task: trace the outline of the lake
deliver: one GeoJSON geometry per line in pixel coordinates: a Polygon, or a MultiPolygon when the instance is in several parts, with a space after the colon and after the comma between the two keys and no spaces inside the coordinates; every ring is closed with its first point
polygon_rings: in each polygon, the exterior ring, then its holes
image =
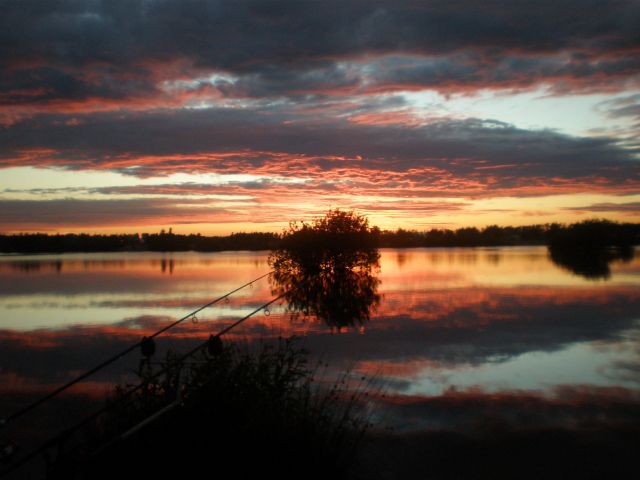
{"type": "MultiPolygon", "coordinates": [[[[640,402],[640,256],[637,251],[624,260],[613,261],[605,271],[587,276],[551,260],[545,247],[510,247],[506,248],[380,250],[379,266],[373,269],[376,300],[367,303],[367,317],[353,324],[326,323],[311,312],[292,313],[284,299],[261,311],[224,336],[250,344],[295,334],[314,359],[322,359],[325,377],[349,370],[349,379],[366,383],[376,404],[371,413],[376,425],[401,431],[425,429],[459,428],[489,419],[530,424],[577,424],[596,421],[621,422],[637,421],[640,402]]],[[[32,398],[45,393],[170,322],[269,271],[268,252],[174,253],[126,253],[0,256],[0,416],[6,416],[32,398]]],[[[164,350],[186,351],[270,300],[278,290],[269,278],[262,278],[158,338],[158,359],[164,350]]],[[[65,399],[77,395],[89,400],[89,405],[52,407],[23,420],[35,430],[46,415],[64,421],[81,416],[97,406],[113,384],[134,381],[141,356],[136,350],[99,374],[72,388],[65,399]]]]}

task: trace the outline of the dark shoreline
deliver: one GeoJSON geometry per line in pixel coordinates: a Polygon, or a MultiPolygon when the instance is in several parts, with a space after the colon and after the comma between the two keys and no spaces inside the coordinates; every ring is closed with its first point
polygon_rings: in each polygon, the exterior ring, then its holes
{"type": "MultiPolygon", "coordinates": [[[[558,249],[583,250],[612,247],[629,247],[640,244],[640,223],[618,223],[605,220],[587,220],[582,222],[569,225],[551,224],[514,227],[489,226],[482,229],[468,227],[455,230],[431,230],[422,232],[399,229],[395,231],[382,231],[375,226],[366,235],[365,242],[380,248],[431,248],[541,246],[548,246],[558,249]]],[[[248,233],[236,233],[225,236],[205,236],[198,234],[183,235],[174,233],[171,229],[155,234],[119,234],[109,235],[87,234],[57,234],[53,235],[37,233],[6,235],[0,235],[0,254],[104,253],[109,252],[178,252],[182,251],[205,252],[277,250],[285,247],[283,234],[258,232],[248,233]]],[[[352,241],[347,233],[335,239],[341,243],[352,241]]]]}
{"type": "MultiPolygon", "coordinates": [[[[222,250],[159,250],[143,249],[103,250],[74,250],[64,251],[10,252],[4,252],[0,251],[0,257],[18,257],[27,255],[31,256],[35,256],[75,254],[93,254],[116,253],[161,253],[165,254],[184,253],[214,253],[237,252],[268,252],[272,250],[268,248],[258,248],[254,249],[240,248],[234,249],[230,248],[222,250]]],[[[432,249],[464,249],[488,248],[547,247],[547,245],[542,243],[532,243],[526,244],[522,244],[495,245],[437,246],[388,246],[382,245],[377,248],[382,249],[403,250],[432,249]]]]}

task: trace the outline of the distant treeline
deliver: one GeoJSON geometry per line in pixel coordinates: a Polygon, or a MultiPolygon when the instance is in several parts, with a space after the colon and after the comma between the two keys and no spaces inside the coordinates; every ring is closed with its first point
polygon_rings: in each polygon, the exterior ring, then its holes
{"type": "Polygon", "coordinates": [[[7,253],[45,253],[78,252],[146,251],[213,251],[238,250],[269,250],[275,248],[279,241],[279,235],[272,233],[236,233],[226,236],[204,236],[197,234],[181,235],[163,231],[156,234],[125,234],[103,235],[81,234],[32,234],[0,235],[0,251],[7,253]]]}
{"type": "MultiPolygon", "coordinates": [[[[422,247],[449,247],[547,245],[554,247],[579,247],[628,246],[640,244],[640,224],[618,223],[605,220],[589,220],[571,225],[551,224],[511,227],[490,226],[480,229],[471,227],[454,230],[436,229],[422,232],[411,230],[381,231],[374,227],[371,234],[379,247],[403,248],[422,247]]],[[[112,251],[191,251],[258,250],[271,250],[282,247],[282,235],[271,233],[236,233],[226,236],[203,236],[199,234],[180,235],[170,231],[153,234],[130,234],[108,235],[76,234],[30,234],[0,235],[0,251],[7,253],[105,252],[112,251]]]]}
{"type": "Polygon", "coordinates": [[[455,230],[437,229],[421,232],[400,229],[392,232],[386,231],[380,232],[380,246],[387,247],[405,248],[410,247],[458,247],[536,245],[546,245],[559,247],[570,246],[587,246],[592,247],[615,246],[627,246],[640,244],[640,224],[624,223],[618,223],[605,220],[588,220],[583,222],[566,225],[555,223],[551,224],[511,227],[489,226],[481,229],[470,227],[455,230]]]}
{"type": "Polygon", "coordinates": [[[380,245],[386,247],[402,248],[423,247],[462,247],[485,246],[534,245],[541,245],[546,244],[548,227],[541,225],[520,227],[507,227],[491,226],[481,229],[473,227],[466,227],[455,230],[443,229],[435,229],[421,232],[413,230],[399,229],[395,231],[380,231],[380,245]]]}

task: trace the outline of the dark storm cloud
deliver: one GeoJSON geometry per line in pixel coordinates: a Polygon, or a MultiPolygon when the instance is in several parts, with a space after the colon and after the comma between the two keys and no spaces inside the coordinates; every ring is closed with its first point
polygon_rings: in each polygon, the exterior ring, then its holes
{"type": "MultiPolygon", "coordinates": [[[[640,3],[627,1],[511,2],[393,2],[389,1],[297,2],[159,0],[155,1],[0,1],[0,168],[29,166],[112,171],[143,177],[188,173],[249,173],[260,177],[303,177],[307,193],[373,196],[524,196],[582,192],[627,193],[638,190],[639,168],[631,144],[621,149],[620,138],[578,138],[547,130],[529,131],[486,119],[455,120],[420,117],[428,108],[416,109],[404,91],[428,88],[445,93],[470,93],[485,88],[518,89],[547,85],[553,93],[620,90],[637,84],[640,78],[640,3]]],[[[283,186],[264,182],[219,189],[209,187],[181,189],[183,194],[245,193],[262,189],[274,198],[287,197],[283,186]]],[[[137,202],[121,216],[130,219],[188,214],[165,201],[153,205],[137,202]]],[[[75,203],[70,213],[89,222],[91,212],[108,204],[75,203]]],[[[41,211],[25,202],[12,214],[12,222],[41,211]]],[[[635,113],[635,104],[608,106],[612,116],[628,116],[635,113]]],[[[161,184],[138,193],[178,195],[179,191],[161,184]]],[[[41,210],[54,220],[48,225],[63,225],[60,215],[41,210]]]]}
{"type": "Polygon", "coordinates": [[[612,116],[616,118],[623,117],[632,117],[640,121],[640,98],[638,98],[638,103],[621,107],[610,112],[612,116]]]}
{"type": "Polygon", "coordinates": [[[77,168],[114,170],[141,176],[158,175],[178,172],[191,173],[214,172],[241,173],[251,172],[284,175],[305,173],[309,175],[343,169],[412,173],[422,169],[437,168],[455,175],[473,175],[497,182],[493,187],[512,186],[526,177],[561,177],[567,179],[594,176],[616,183],[637,182],[639,169],[632,153],[617,146],[614,140],[603,138],[572,137],[549,130],[525,130],[500,122],[476,119],[441,121],[421,126],[357,124],[344,119],[330,121],[303,115],[293,116],[280,113],[278,109],[264,110],[211,108],[200,110],[168,110],[149,113],[108,113],[77,116],[72,123],[64,116],[40,116],[0,129],[0,166],[55,166],[77,168]]]}
{"type": "MultiPolygon", "coordinates": [[[[226,79],[212,80],[210,84],[226,96],[239,97],[261,97],[279,95],[327,94],[342,95],[359,93],[363,94],[389,91],[431,89],[446,92],[466,92],[482,89],[522,89],[534,87],[541,83],[551,84],[553,93],[562,93],[619,90],[627,86],[639,85],[640,61],[637,54],[622,55],[594,60],[590,57],[557,53],[524,55],[518,53],[495,56],[464,53],[445,56],[389,55],[374,59],[370,58],[361,61],[339,62],[305,68],[269,67],[256,72],[239,73],[232,80],[226,79]]],[[[201,85],[194,85],[194,90],[201,85]]]]}
{"type": "Polygon", "coordinates": [[[636,135],[638,135],[640,127],[640,94],[635,94],[607,101],[600,103],[597,107],[605,112],[609,116],[614,119],[621,119],[630,118],[635,124],[636,135]]]}
{"type": "Polygon", "coordinates": [[[628,202],[626,203],[601,203],[595,204],[576,207],[566,207],[565,210],[592,212],[623,212],[635,214],[640,214],[640,202],[628,202]]]}
{"type": "Polygon", "coordinates": [[[0,103],[7,105],[19,105],[25,103],[51,102],[61,98],[69,100],[84,100],[98,98],[115,101],[143,95],[149,97],[153,94],[158,92],[154,84],[147,78],[124,78],[122,73],[108,67],[98,67],[90,78],[80,72],[72,72],[45,66],[4,72],[0,77],[0,103]]]}
{"type": "Polygon", "coordinates": [[[2,2],[1,40],[0,59],[6,63],[46,61],[63,65],[84,65],[96,62],[123,63],[183,56],[193,59],[197,64],[228,69],[250,70],[259,64],[302,63],[335,56],[347,57],[363,53],[384,53],[402,51],[436,54],[450,53],[471,47],[498,52],[509,50],[544,52],[572,49],[590,52],[630,50],[638,48],[640,37],[637,27],[640,20],[640,6],[634,1],[543,1],[525,5],[521,2],[494,2],[450,1],[426,2],[358,1],[344,2],[250,1],[216,2],[196,0],[143,1],[63,1],[47,0],[18,2],[7,0],[2,2]]]}
{"type": "MultiPolygon", "coordinates": [[[[59,225],[98,226],[108,226],[114,224],[131,224],[136,222],[157,221],[170,217],[173,223],[178,223],[194,221],[200,212],[183,206],[202,204],[202,201],[181,200],[179,204],[172,200],[161,199],[97,200],[61,199],[63,200],[0,200],[0,225],[5,227],[10,226],[17,228],[35,225],[46,225],[52,227],[59,225]]],[[[205,214],[212,214],[221,210],[214,208],[207,208],[205,214]]]]}
{"type": "MultiPolygon", "coordinates": [[[[67,99],[148,97],[157,81],[192,78],[200,72],[220,71],[232,76],[231,80],[216,80],[211,84],[225,96],[264,96],[303,92],[422,86],[436,88],[529,86],[537,81],[565,82],[559,87],[570,90],[575,79],[590,78],[594,88],[606,88],[638,75],[640,4],[632,1],[546,1],[533,3],[456,1],[420,2],[368,1],[284,2],[243,1],[223,2],[184,0],[148,1],[90,1],[70,0],[1,1],[0,60],[5,94],[0,100],[4,104],[51,102],[54,98],[67,99]],[[416,64],[402,69],[403,56],[413,56],[416,64]]],[[[190,89],[206,85],[196,82],[190,89]]]]}
{"type": "Polygon", "coordinates": [[[640,106],[640,94],[635,93],[627,96],[620,97],[610,100],[606,100],[600,103],[596,107],[598,110],[603,111],[613,118],[619,118],[631,116],[634,117],[639,115],[638,110],[640,106]]]}

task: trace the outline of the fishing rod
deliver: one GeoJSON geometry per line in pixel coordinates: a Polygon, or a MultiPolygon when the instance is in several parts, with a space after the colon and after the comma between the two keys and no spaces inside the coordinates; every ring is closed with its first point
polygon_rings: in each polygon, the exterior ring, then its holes
{"type": "MultiPolygon", "coordinates": [[[[152,375],[147,379],[136,386],[128,390],[119,397],[117,402],[106,405],[92,414],[88,416],[73,426],[66,429],[11,465],[5,470],[0,472],[0,476],[4,476],[24,465],[44,451],[55,445],[63,439],[67,438],[81,428],[105,413],[114,408],[117,404],[129,399],[132,395],[157,378],[164,374],[169,370],[169,365],[165,367],[152,375]]],[[[198,345],[177,359],[177,363],[181,363],[189,358],[212,343],[216,339],[227,333],[259,312],[266,309],[271,305],[284,297],[288,292],[283,293],[265,303],[244,317],[223,329],[215,335],[211,334],[208,340],[198,345]]],[[[136,426],[123,434],[123,437],[136,430],[136,426]]],[[[164,413],[169,410],[166,408],[157,413],[164,413]]],[[[152,420],[160,415],[152,415],[152,420]]],[[[141,424],[138,428],[145,426],[141,424]]],[[[143,420],[142,424],[147,424],[143,420]]]]}
{"type": "Polygon", "coordinates": [[[38,407],[74,385],[78,383],[113,363],[139,347],[146,348],[154,338],[158,336],[188,319],[193,317],[201,311],[227,298],[231,295],[264,278],[272,274],[273,270],[213,300],[157,331],[148,337],[144,337],[139,341],[87,371],[42,397],[5,418],[0,420],[0,427],[4,426],[38,407]]]}

